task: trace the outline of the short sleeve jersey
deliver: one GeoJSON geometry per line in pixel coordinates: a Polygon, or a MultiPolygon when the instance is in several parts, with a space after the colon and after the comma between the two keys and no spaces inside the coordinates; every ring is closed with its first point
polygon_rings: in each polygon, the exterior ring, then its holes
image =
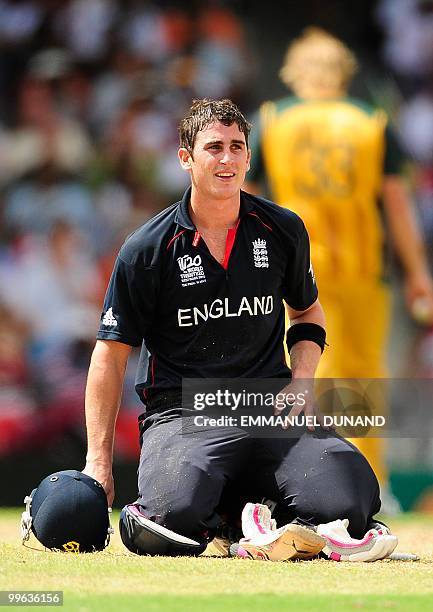
{"type": "Polygon", "coordinates": [[[142,348],[136,381],[137,392],[144,401],[157,391],[181,388],[182,378],[278,377],[290,375],[284,357],[284,301],[294,309],[303,311],[313,304],[318,294],[310,261],[309,239],[303,223],[297,215],[267,200],[241,192],[240,216],[236,228],[228,231],[224,261],[220,263],[213,257],[191,220],[189,213],[190,187],[181,201],[162,211],[129,236],[119,252],[105,298],[98,339],[117,341],[142,348]]]}
{"type": "Polygon", "coordinates": [[[273,200],[295,212],[303,219],[310,237],[313,263],[320,283],[347,282],[361,278],[378,280],[383,278],[386,268],[384,257],[386,253],[383,217],[380,204],[383,176],[400,173],[404,159],[386,115],[383,111],[353,98],[344,98],[333,100],[302,100],[293,96],[276,101],[264,103],[254,121],[250,141],[252,156],[248,179],[255,181],[266,179],[268,189],[273,200]]]}

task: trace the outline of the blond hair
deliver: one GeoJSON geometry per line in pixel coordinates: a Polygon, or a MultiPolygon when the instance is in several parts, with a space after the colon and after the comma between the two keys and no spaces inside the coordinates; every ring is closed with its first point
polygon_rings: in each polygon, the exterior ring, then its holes
{"type": "Polygon", "coordinates": [[[343,42],[320,28],[310,27],[305,30],[300,37],[294,40],[289,46],[286,53],[284,64],[280,72],[280,79],[300,97],[331,96],[341,95],[345,93],[350,82],[358,67],[355,56],[343,42]]]}

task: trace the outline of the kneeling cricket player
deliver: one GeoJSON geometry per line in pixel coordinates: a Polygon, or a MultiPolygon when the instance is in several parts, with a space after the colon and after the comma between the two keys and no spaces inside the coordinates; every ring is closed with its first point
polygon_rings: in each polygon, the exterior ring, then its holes
{"type": "Polygon", "coordinates": [[[236,426],[205,428],[187,435],[182,410],[182,379],[267,378],[312,379],[325,345],[325,321],[310,261],[309,237],[301,219],[288,209],[240,190],[250,163],[249,124],[231,100],[196,100],[180,124],[179,160],[182,168],[191,175],[191,184],[182,199],[160,212],[127,238],[118,255],[106,296],[89,372],[86,394],[88,449],[85,473],[103,484],[110,506],[115,495],[112,471],[114,433],[126,365],[132,347],[142,347],[135,387],[146,408],[139,420],[141,449],[137,500],[124,508],[121,517],[121,535],[126,547],[138,554],[200,554],[215,537],[227,555],[231,539],[222,537],[223,516],[228,527],[235,527],[243,509],[243,539],[232,548],[232,554],[244,558],[277,560],[314,558],[322,549],[330,559],[372,560],[390,555],[398,540],[372,518],[380,509],[378,481],[364,456],[349,442],[328,430],[305,431],[297,437],[255,438],[236,426]],[[256,503],[264,498],[274,501],[273,519],[266,506],[256,503]],[[285,338],[285,307],[292,323],[285,338]],[[290,354],[291,370],[285,363],[284,341],[290,354]]]}

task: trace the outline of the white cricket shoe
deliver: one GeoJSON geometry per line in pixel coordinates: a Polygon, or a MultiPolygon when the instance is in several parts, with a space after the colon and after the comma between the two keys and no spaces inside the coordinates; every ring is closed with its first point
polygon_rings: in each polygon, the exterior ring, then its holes
{"type": "Polygon", "coordinates": [[[322,552],[330,559],[336,561],[365,562],[371,562],[387,558],[392,554],[398,543],[398,538],[390,533],[389,529],[385,525],[375,524],[375,528],[369,530],[362,539],[356,539],[351,537],[347,530],[349,523],[348,519],[338,520],[325,524],[320,524],[317,528],[317,533],[324,537],[326,542],[322,552]]]}

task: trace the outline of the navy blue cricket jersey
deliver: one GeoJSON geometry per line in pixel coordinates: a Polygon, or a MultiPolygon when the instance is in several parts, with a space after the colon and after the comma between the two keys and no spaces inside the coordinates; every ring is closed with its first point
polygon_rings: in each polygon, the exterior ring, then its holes
{"type": "Polygon", "coordinates": [[[249,377],[266,378],[290,376],[284,353],[284,299],[293,309],[304,310],[313,304],[318,295],[310,262],[309,239],[303,222],[296,214],[265,199],[241,192],[240,216],[236,228],[229,230],[223,264],[213,257],[191,220],[188,209],[191,193],[189,188],[181,201],[160,212],[127,238],[118,255],[105,299],[98,339],[118,341],[133,346],[142,346],[136,382],[136,390],[144,401],[156,392],[169,389],[181,390],[182,378],[226,378],[249,377]],[[146,347],[150,354],[148,364],[146,347]]]}

